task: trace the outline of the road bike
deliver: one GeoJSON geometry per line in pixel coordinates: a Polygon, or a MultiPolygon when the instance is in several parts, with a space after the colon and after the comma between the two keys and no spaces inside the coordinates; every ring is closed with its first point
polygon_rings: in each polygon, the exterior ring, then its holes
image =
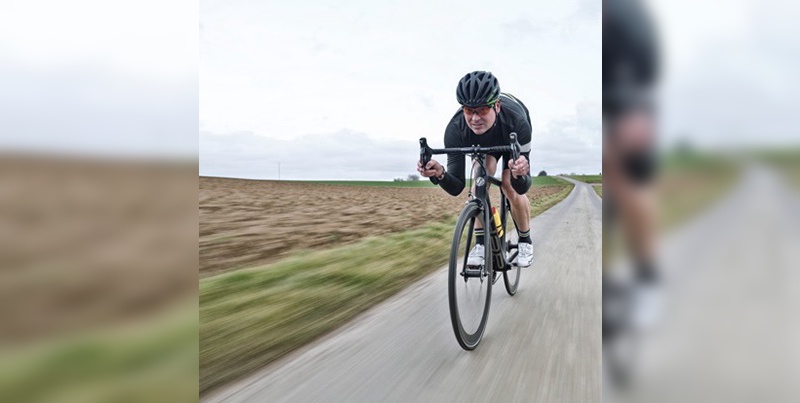
{"type": "Polygon", "coordinates": [[[485,167],[486,155],[496,153],[510,153],[515,161],[519,157],[520,149],[515,133],[511,133],[509,146],[482,147],[478,146],[458,148],[432,149],[428,146],[426,138],[420,138],[420,161],[424,167],[434,154],[469,155],[475,162],[471,178],[474,185],[474,195],[470,189],[468,199],[459,216],[455,227],[449,260],[448,292],[451,321],[456,338],[460,346],[466,350],[473,350],[481,342],[487,323],[493,285],[502,275],[507,293],[512,296],[516,293],[519,284],[521,269],[513,262],[518,253],[517,243],[513,243],[517,231],[506,231],[508,219],[511,215],[509,202],[502,190],[500,180],[489,175],[485,167]],[[477,242],[475,227],[476,221],[484,231],[484,264],[475,266],[467,264],[469,252],[477,242]],[[489,184],[496,184],[500,190],[499,211],[493,209],[488,190],[489,184]]]}

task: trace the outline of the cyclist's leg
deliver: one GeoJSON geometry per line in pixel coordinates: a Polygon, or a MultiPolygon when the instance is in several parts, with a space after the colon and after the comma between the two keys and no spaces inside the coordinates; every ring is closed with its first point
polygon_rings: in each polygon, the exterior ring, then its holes
{"type": "MultiPolygon", "coordinates": [[[[484,263],[484,248],[487,248],[487,234],[483,224],[483,220],[474,220],[475,246],[470,250],[469,254],[468,265],[476,266],[484,263]]],[[[495,175],[497,163],[497,158],[487,154],[484,164],[484,166],[489,175],[495,175]]],[[[475,172],[479,165],[477,161],[473,161],[473,179],[475,176],[475,172]]],[[[475,185],[473,182],[471,189],[472,194],[475,194],[475,185]]],[[[489,188],[489,184],[487,184],[487,192],[489,188]]]]}
{"type": "Polygon", "coordinates": [[[655,140],[653,117],[649,111],[640,109],[626,112],[610,120],[610,131],[604,153],[604,179],[610,186],[603,191],[615,202],[616,212],[614,219],[618,219],[636,265],[637,275],[645,279],[650,279],[656,275],[654,267],[656,243],[656,207],[654,190],[652,184],[655,171],[655,163],[653,155],[655,140]]]}
{"type": "Polygon", "coordinates": [[[602,235],[602,270],[603,276],[610,275],[608,267],[614,250],[617,225],[616,224],[616,211],[617,207],[612,196],[613,193],[608,189],[609,185],[607,180],[608,174],[605,168],[603,170],[604,177],[603,190],[602,217],[603,228],[602,235]]]}
{"type": "MultiPolygon", "coordinates": [[[[497,166],[498,161],[496,157],[492,155],[487,155],[485,161],[484,165],[487,171],[490,176],[494,176],[497,166]]],[[[475,172],[479,165],[477,161],[473,161],[473,179],[475,176],[475,172]]],[[[482,224],[479,220],[475,220],[475,229],[482,229],[482,224]]],[[[475,194],[475,185],[473,181],[471,188],[472,194],[475,194]]],[[[487,192],[489,188],[489,184],[487,184],[487,192]]]]}
{"type": "Polygon", "coordinates": [[[511,175],[510,170],[504,162],[502,178],[502,189],[504,193],[509,201],[511,209],[511,213],[517,226],[517,231],[524,233],[529,232],[530,228],[530,203],[526,194],[519,195],[511,186],[511,175]]]}
{"type": "MultiPolygon", "coordinates": [[[[655,173],[654,149],[655,145],[655,123],[652,111],[645,107],[631,107],[613,116],[604,117],[604,194],[614,201],[615,212],[610,221],[618,223],[633,264],[634,276],[625,291],[614,291],[613,274],[604,269],[604,307],[615,305],[609,301],[614,298],[631,301],[620,306],[629,306],[630,313],[620,313],[621,323],[641,327],[649,327],[657,322],[661,311],[660,281],[656,263],[657,233],[657,210],[655,192],[653,185],[655,173]]],[[[614,313],[604,309],[604,316],[611,317],[614,313]]],[[[609,223],[604,219],[604,229],[609,223]]]]}

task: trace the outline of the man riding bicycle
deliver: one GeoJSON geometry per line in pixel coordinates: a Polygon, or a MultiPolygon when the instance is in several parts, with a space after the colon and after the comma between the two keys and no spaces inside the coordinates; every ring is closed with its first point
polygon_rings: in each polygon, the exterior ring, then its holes
{"type": "MultiPolygon", "coordinates": [[[[487,71],[474,71],[464,76],[458,83],[456,95],[461,108],[451,119],[445,130],[444,142],[445,148],[480,146],[486,147],[508,145],[510,141],[509,133],[516,133],[520,148],[520,157],[513,161],[510,154],[491,154],[486,156],[485,168],[490,175],[494,176],[500,156],[506,163],[503,167],[501,188],[510,202],[511,212],[519,234],[517,266],[529,267],[532,260],[532,242],[530,236],[530,205],[526,193],[531,185],[529,158],[531,147],[531,126],[529,112],[522,102],[509,94],[501,93],[497,78],[487,71]]],[[[447,170],[436,160],[430,160],[424,168],[419,161],[417,171],[455,197],[465,188],[465,155],[448,155],[447,170]]],[[[476,244],[469,254],[467,265],[482,265],[484,258],[484,231],[480,220],[476,220],[476,244]]]]}

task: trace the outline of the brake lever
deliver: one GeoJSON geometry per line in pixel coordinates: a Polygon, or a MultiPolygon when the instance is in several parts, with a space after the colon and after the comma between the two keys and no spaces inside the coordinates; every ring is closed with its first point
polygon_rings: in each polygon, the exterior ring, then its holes
{"type": "Polygon", "coordinates": [[[431,160],[432,154],[432,149],[428,146],[426,138],[422,137],[419,141],[420,145],[420,160],[423,170],[425,170],[427,163],[431,160]]]}
{"type": "Polygon", "coordinates": [[[516,132],[513,132],[509,134],[512,151],[512,160],[516,161],[519,157],[520,153],[520,146],[517,140],[517,136],[516,132]]]}

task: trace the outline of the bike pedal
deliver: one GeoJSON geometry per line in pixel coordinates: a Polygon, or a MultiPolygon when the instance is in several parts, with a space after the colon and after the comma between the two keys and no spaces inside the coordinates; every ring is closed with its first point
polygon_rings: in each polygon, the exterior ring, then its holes
{"type": "Polygon", "coordinates": [[[482,277],[482,273],[483,271],[480,266],[468,266],[462,271],[461,275],[464,277],[471,278],[478,278],[482,277]]]}
{"type": "Polygon", "coordinates": [[[516,259],[518,255],[518,251],[514,251],[506,258],[507,262],[514,262],[516,259]]]}

